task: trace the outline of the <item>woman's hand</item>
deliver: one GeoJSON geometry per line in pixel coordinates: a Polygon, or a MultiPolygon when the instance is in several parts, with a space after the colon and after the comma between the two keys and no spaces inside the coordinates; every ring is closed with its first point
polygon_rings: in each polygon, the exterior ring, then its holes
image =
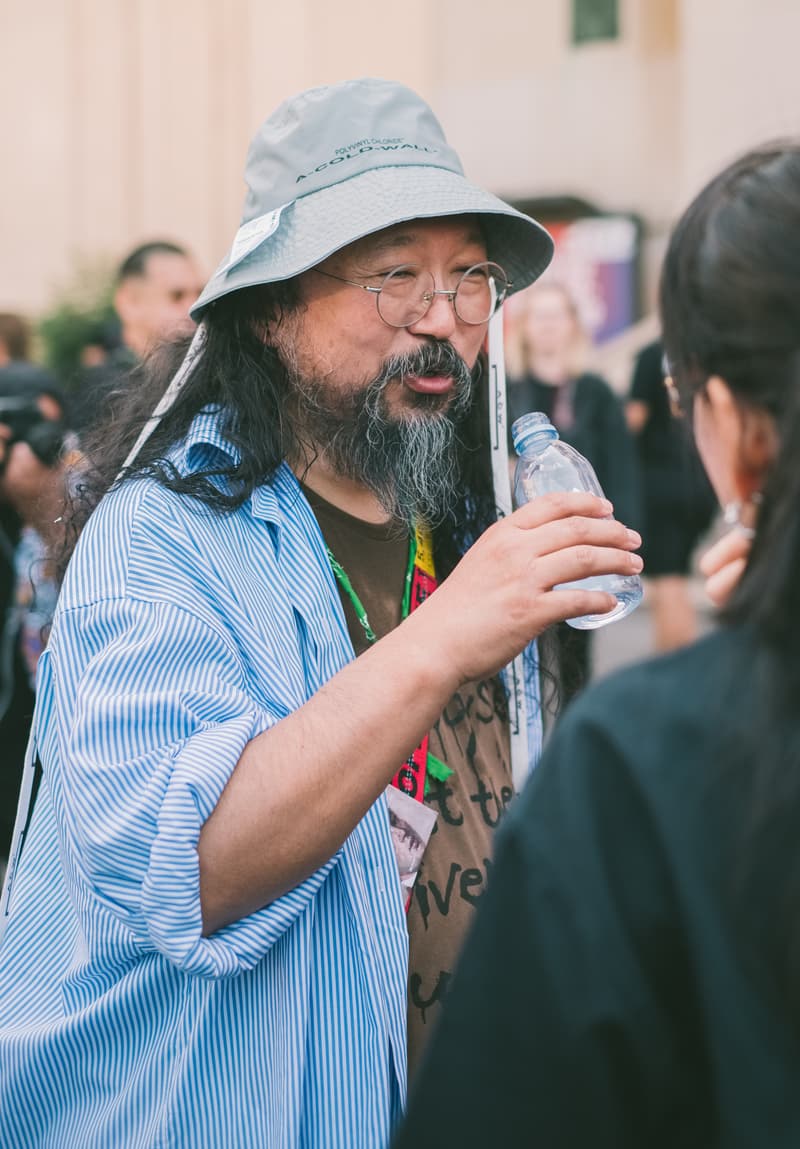
{"type": "Polygon", "coordinates": [[[710,599],[718,607],[725,606],[738,584],[746,565],[752,540],[740,530],[734,529],[717,541],[703,556],[699,564],[699,569],[706,579],[705,588],[710,599]]]}

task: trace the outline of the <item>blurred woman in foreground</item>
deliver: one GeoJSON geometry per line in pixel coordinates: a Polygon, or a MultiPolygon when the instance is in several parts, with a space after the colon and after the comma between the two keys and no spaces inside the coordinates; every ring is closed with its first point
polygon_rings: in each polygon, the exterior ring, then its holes
{"type": "Polygon", "coordinates": [[[672,236],[661,280],[662,320],[671,376],[694,423],[699,450],[733,532],[705,563],[717,598],[731,592],[718,632],[690,647],[607,679],[574,703],[556,730],[535,776],[501,828],[491,881],[435,1038],[420,1072],[400,1146],[589,1146],[593,1148],[800,1146],[800,675],[800,144],[752,152],[713,180],[688,209],[672,236]]]}

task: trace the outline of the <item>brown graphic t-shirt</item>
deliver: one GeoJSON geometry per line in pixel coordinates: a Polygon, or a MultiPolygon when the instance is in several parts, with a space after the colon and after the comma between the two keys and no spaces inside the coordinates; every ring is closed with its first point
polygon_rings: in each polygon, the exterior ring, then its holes
{"type": "MultiPolygon", "coordinates": [[[[440,1009],[464,937],[485,884],[490,864],[493,832],[512,795],[509,739],[503,691],[494,679],[467,684],[451,700],[431,732],[429,749],[454,772],[444,783],[430,778],[426,803],[439,814],[415,884],[408,916],[410,943],[408,1024],[409,1070],[413,1072],[440,1009]]],[[[378,638],[398,625],[408,559],[409,535],[394,525],[371,525],[344,513],[304,488],[329,548],[344,568],[378,638]]],[[[349,597],[339,589],[355,653],[362,653],[368,644],[349,597]]]]}

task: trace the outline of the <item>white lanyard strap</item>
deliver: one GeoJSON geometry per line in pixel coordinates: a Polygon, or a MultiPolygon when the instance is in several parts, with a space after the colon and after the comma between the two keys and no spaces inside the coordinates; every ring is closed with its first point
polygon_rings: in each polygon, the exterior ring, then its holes
{"type": "Polygon", "coordinates": [[[123,464],[121,472],[132,464],[142,447],[158,426],[163,416],[174,404],[196,361],[202,352],[206,342],[207,336],[205,325],[201,322],[196,331],[180,366],[157,405],[148,419],[123,464]]]}
{"type": "MultiPolygon", "coordinates": [[[[488,337],[489,407],[491,462],[496,509],[498,518],[510,515],[513,510],[507,441],[507,405],[503,337],[503,313],[500,307],[489,322],[488,337]]],[[[524,658],[521,652],[506,669],[505,678],[508,695],[512,774],[515,790],[520,790],[530,770],[525,689],[524,658]]]]}
{"type": "Polygon", "coordinates": [[[32,727],[27,744],[17,810],[7,868],[0,898],[0,945],[8,920],[12,888],[22,851],[32,811],[36,773],[37,749],[34,728],[32,727]]]}

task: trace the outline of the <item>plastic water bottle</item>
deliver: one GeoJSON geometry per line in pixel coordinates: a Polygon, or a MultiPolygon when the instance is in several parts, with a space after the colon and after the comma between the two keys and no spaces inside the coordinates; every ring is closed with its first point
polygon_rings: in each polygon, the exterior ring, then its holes
{"type": "MultiPolygon", "coordinates": [[[[515,498],[517,506],[547,493],[561,491],[589,492],[602,497],[603,492],[593,468],[586,458],[569,445],[560,440],[558,432],[544,412],[532,412],[519,417],[512,426],[513,443],[519,457],[515,473],[515,498]]],[[[641,580],[638,575],[607,574],[558,585],[558,589],[577,587],[608,592],[617,598],[617,607],[605,613],[583,616],[566,620],[573,627],[579,629],[594,629],[624,617],[639,605],[643,592],[641,580]]]]}

